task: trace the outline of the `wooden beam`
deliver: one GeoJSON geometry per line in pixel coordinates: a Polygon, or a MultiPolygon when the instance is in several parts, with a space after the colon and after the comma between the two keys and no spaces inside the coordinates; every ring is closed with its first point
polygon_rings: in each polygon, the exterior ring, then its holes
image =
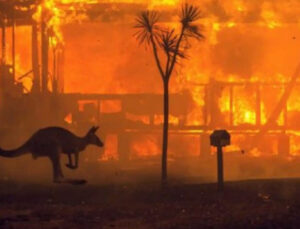
{"type": "Polygon", "coordinates": [[[2,49],[1,47],[2,53],[2,59],[1,61],[3,65],[6,64],[6,27],[4,21],[2,24],[2,49]]]}
{"type": "Polygon", "coordinates": [[[38,35],[37,24],[35,21],[32,25],[32,38],[31,42],[32,48],[32,61],[33,79],[33,84],[32,91],[38,93],[42,92],[41,91],[40,71],[39,62],[39,58],[38,39],[38,35]]]}
{"type": "Polygon", "coordinates": [[[41,18],[41,46],[42,55],[41,53],[42,63],[42,93],[47,93],[48,91],[48,64],[49,46],[49,39],[46,22],[44,9],[42,9],[41,18]]]}

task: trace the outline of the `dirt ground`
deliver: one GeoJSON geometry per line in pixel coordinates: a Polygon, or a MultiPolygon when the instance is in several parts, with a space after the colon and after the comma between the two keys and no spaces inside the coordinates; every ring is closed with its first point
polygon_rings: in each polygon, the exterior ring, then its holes
{"type": "Polygon", "coordinates": [[[165,229],[186,228],[282,228],[300,228],[300,179],[278,179],[276,180],[254,180],[226,183],[224,193],[218,192],[215,184],[188,184],[172,183],[163,191],[158,183],[145,183],[125,185],[97,185],[87,184],[82,186],[22,183],[10,181],[0,181],[0,228],[20,228],[25,229],[46,228],[104,228],[130,228],[134,229],[155,228],[165,229]]]}

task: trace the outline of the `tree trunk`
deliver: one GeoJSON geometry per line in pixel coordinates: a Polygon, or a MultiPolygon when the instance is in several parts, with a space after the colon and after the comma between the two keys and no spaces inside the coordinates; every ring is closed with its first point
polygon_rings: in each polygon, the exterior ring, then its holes
{"type": "Polygon", "coordinates": [[[167,157],[168,141],[168,137],[169,119],[169,84],[168,80],[164,80],[164,116],[163,131],[163,135],[162,154],[162,184],[163,186],[167,184],[167,157]]]}

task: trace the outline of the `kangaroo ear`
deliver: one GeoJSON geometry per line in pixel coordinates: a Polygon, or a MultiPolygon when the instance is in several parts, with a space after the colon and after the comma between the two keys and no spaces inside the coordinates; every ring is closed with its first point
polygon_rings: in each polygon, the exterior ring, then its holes
{"type": "Polygon", "coordinates": [[[99,126],[95,126],[91,127],[91,128],[88,133],[95,133],[99,128],[99,126]]]}
{"type": "Polygon", "coordinates": [[[99,128],[99,126],[94,126],[93,129],[94,127],[93,132],[95,133],[99,128]]]}

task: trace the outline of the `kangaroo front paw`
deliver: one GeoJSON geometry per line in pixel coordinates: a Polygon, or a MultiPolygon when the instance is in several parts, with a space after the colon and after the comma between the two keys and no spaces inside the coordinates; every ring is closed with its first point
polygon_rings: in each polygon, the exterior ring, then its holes
{"type": "Polygon", "coordinates": [[[71,181],[71,184],[76,185],[83,185],[87,183],[87,181],[83,179],[77,179],[79,180],[75,180],[71,181]]]}
{"type": "Polygon", "coordinates": [[[64,179],[62,178],[56,178],[53,180],[54,183],[58,183],[59,184],[64,182],[64,179]]]}
{"type": "Polygon", "coordinates": [[[74,166],[70,164],[65,164],[66,166],[67,167],[71,169],[77,169],[77,166],[74,166]]]}
{"type": "Polygon", "coordinates": [[[66,184],[79,185],[83,185],[87,183],[87,181],[83,179],[66,179],[56,178],[54,181],[54,183],[61,184],[66,184]]]}

